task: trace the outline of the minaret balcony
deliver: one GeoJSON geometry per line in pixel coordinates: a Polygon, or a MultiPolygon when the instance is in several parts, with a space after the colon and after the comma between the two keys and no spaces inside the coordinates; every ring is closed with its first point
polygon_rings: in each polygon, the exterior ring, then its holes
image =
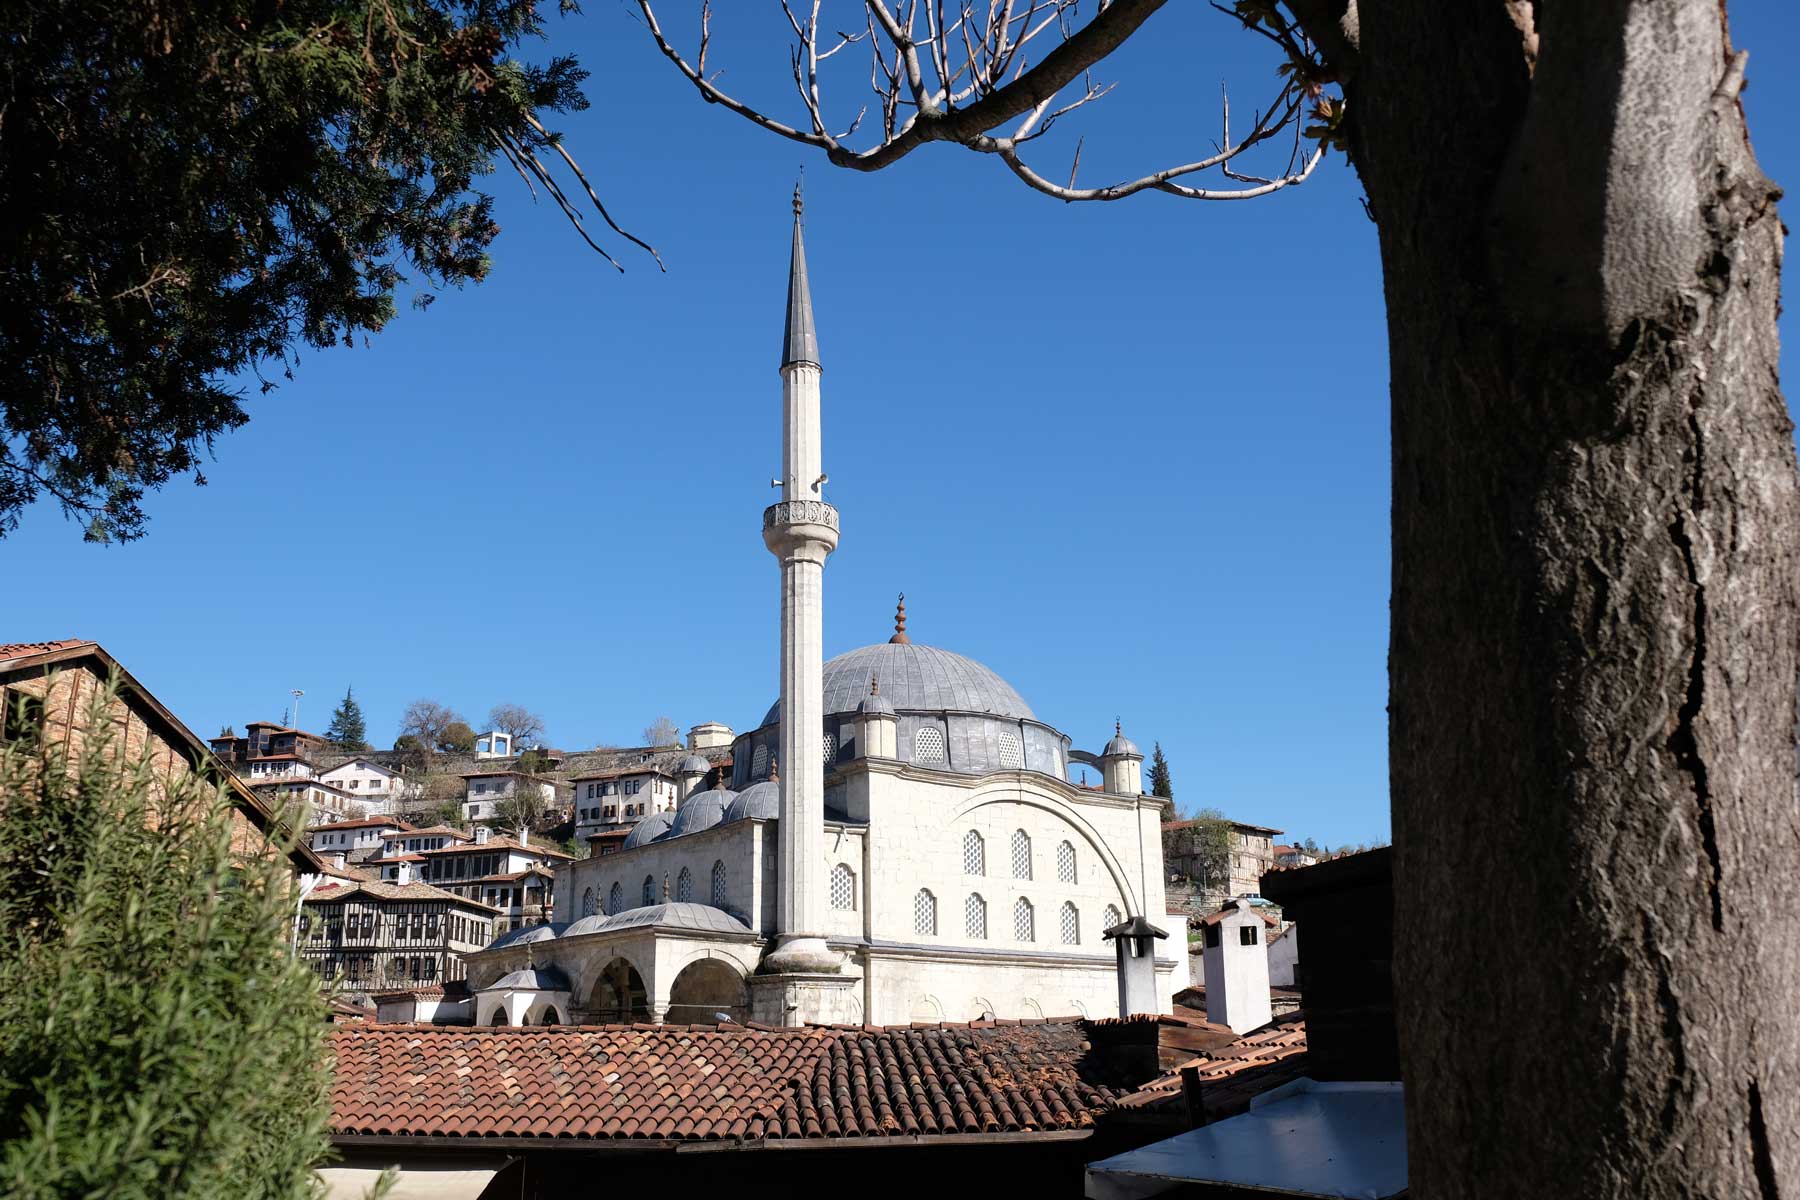
{"type": "Polygon", "coordinates": [[[820,500],[784,500],[768,506],[763,513],[763,537],[769,549],[776,554],[791,554],[807,548],[828,553],[837,546],[839,534],[839,514],[833,505],[820,500]]]}

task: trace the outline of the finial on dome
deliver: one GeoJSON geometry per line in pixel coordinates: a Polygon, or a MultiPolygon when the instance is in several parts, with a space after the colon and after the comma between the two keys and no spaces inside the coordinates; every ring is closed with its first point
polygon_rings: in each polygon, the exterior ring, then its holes
{"type": "Polygon", "coordinates": [[[904,600],[904,593],[900,593],[895,618],[895,633],[890,639],[890,644],[910,644],[910,639],[906,631],[907,618],[904,600]]]}
{"type": "Polygon", "coordinates": [[[661,898],[664,903],[668,902],[670,898],[670,888],[667,873],[662,876],[661,898]]]}
{"type": "Polygon", "coordinates": [[[771,754],[769,780],[776,783],[779,779],[778,766],[778,756],[771,754]]]}
{"type": "Polygon", "coordinates": [[[870,696],[879,696],[879,685],[878,674],[871,674],[871,681],[870,696]]]}
{"type": "Polygon", "coordinates": [[[1120,718],[1116,717],[1115,720],[1115,736],[1122,736],[1122,722],[1120,718]]]}

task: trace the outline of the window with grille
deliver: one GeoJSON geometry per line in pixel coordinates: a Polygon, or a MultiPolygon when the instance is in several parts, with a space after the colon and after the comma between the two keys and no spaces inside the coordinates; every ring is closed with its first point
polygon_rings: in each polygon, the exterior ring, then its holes
{"type": "Polygon", "coordinates": [[[1122,923],[1122,914],[1116,906],[1109,904],[1104,908],[1100,931],[1103,935],[1105,930],[1113,928],[1122,923]]]}
{"type": "Polygon", "coordinates": [[[965,835],[963,843],[963,869],[965,874],[978,876],[985,874],[985,863],[984,842],[978,831],[970,830],[965,835]]]}
{"type": "Polygon", "coordinates": [[[1074,945],[1079,944],[1079,916],[1076,908],[1072,902],[1065,902],[1060,908],[1060,924],[1061,942],[1066,945],[1074,945]]]}
{"type": "Polygon", "coordinates": [[[621,884],[615,882],[610,890],[605,912],[609,915],[617,914],[623,910],[622,888],[621,884]]]}
{"type": "Polygon", "coordinates": [[[1057,874],[1059,882],[1074,884],[1077,880],[1075,851],[1071,843],[1065,840],[1059,844],[1057,851],[1057,874]]]}
{"type": "Polygon", "coordinates": [[[656,902],[654,875],[647,875],[643,881],[641,897],[641,906],[648,907],[656,902]]]}
{"type": "Polygon", "coordinates": [[[1023,896],[1016,900],[1014,908],[1015,941],[1030,942],[1035,940],[1035,917],[1033,905],[1023,896]]]}
{"type": "Polygon", "coordinates": [[[942,763],[945,759],[945,749],[943,732],[934,726],[927,726],[916,730],[914,742],[914,761],[920,763],[942,763]]]}
{"type": "Polygon", "coordinates": [[[837,740],[834,733],[827,732],[822,737],[822,756],[824,764],[828,767],[834,763],[837,753],[837,740]]]}
{"type": "Polygon", "coordinates": [[[582,900],[581,913],[583,917],[590,916],[595,914],[597,901],[594,889],[589,888],[584,891],[582,900]]]}
{"type": "Polygon", "coordinates": [[[676,889],[676,899],[680,902],[691,902],[693,897],[693,878],[691,870],[684,866],[678,874],[676,889]]]}
{"type": "Polygon", "coordinates": [[[1029,835],[1023,830],[1015,830],[1011,839],[1012,870],[1014,879],[1032,879],[1031,842],[1029,835]]]}
{"type": "Polygon", "coordinates": [[[759,746],[754,750],[751,769],[751,779],[760,780],[766,776],[768,764],[768,750],[766,746],[759,746]]]}
{"type": "Polygon", "coordinates": [[[711,874],[711,902],[714,907],[722,908],[726,907],[726,900],[727,878],[725,865],[722,860],[717,860],[713,866],[711,874]]]}
{"type": "Polygon", "coordinates": [[[1003,769],[1018,769],[1023,767],[1023,756],[1020,738],[1016,734],[1009,732],[1001,732],[998,736],[999,763],[1003,769]]]}
{"type": "Polygon", "coordinates": [[[834,865],[830,875],[829,890],[831,908],[839,910],[853,910],[855,906],[855,875],[850,867],[842,863],[834,865]]]}
{"type": "Polygon", "coordinates": [[[920,889],[915,896],[915,933],[924,936],[935,936],[937,932],[937,902],[934,894],[927,889],[920,889]]]}
{"type": "Polygon", "coordinates": [[[965,905],[965,932],[967,937],[986,940],[987,935],[987,904],[984,898],[978,894],[971,893],[967,898],[965,905]]]}

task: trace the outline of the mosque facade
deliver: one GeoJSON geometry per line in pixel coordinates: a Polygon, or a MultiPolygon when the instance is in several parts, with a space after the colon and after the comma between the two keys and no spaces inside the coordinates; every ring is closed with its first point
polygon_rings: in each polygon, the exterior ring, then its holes
{"type": "Polygon", "coordinates": [[[508,933],[466,959],[479,1024],[755,1021],[778,1025],[1117,1015],[1120,1001],[1114,950],[1104,931],[1143,918],[1170,934],[1155,962],[1156,1001],[1165,1013],[1185,979],[1185,919],[1166,911],[1161,832],[1167,802],[1142,794],[1142,755],[1116,726],[1102,753],[1082,752],[999,675],[973,659],[911,640],[903,598],[890,639],[822,661],[823,569],[840,536],[838,512],[822,495],[820,360],[796,196],[783,359],[782,497],[763,512],[763,541],[780,566],[780,696],[757,727],[734,738],[730,767],[713,776],[700,758],[678,770],[678,806],[644,816],[615,852],[559,867],[554,920],[508,933]],[[1071,765],[1094,768],[1098,787],[1070,782],[1071,765]]]}

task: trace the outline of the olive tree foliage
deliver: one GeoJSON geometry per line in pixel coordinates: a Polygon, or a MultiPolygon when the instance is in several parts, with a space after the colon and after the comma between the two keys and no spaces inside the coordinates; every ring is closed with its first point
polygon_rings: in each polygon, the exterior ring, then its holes
{"type": "Polygon", "coordinates": [[[200,467],[216,438],[248,421],[242,378],[290,377],[303,349],[348,345],[391,321],[401,289],[458,286],[484,278],[498,225],[478,180],[503,162],[554,200],[587,237],[577,209],[546,163],[585,188],[587,182],[544,120],[585,106],[582,68],[568,55],[533,63],[524,52],[546,29],[536,0],[298,0],[250,5],[228,0],[117,0],[102,5],[20,0],[8,5],[0,56],[0,495],[0,536],[17,526],[23,509],[39,498],[53,500],[95,540],[129,540],[145,532],[144,494],[185,473],[204,484],[200,467]]]}
{"type": "Polygon", "coordinates": [[[0,986],[8,1000],[0,1009],[0,1193],[22,1200],[83,1197],[303,1198],[314,1194],[313,1167],[327,1156],[328,1101],[324,1011],[316,977],[287,951],[295,901],[292,871],[280,849],[263,858],[234,853],[232,804],[224,789],[124,752],[108,723],[107,693],[88,705],[85,736],[74,751],[29,717],[12,722],[0,761],[0,986]]]}
{"type": "Polygon", "coordinates": [[[1080,179],[1079,142],[1065,173],[1033,161],[1046,127],[1104,94],[1092,76],[1127,39],[1143,37],[1166,0],[869,0],[824,25],[818,4],[785,3],[794,99],[780,114],[743,100],[744,63],[722,74],[704,2],[697,30],[672,37],[650,0],[637,0],[652,42],[706,99],[849,170],[876,170],[937,142],[989,156],[1036,191],[1066,201],[1122,201],[1149,191],[1198,200],[1249,200],[1293,187],[1331,150],[1354,166],[1379,243],[1386,302],[1393,477],[1389,754],[1394,853],[1396,1017],[1405,1083],[1410,1194],[1425,1199],[1506,1195],[1646,1198],[1800,1193],[1800,875],[1800,825],[1793,818],[1800,633],[1800,489],[1790,415],[1779,389],[1780,192],[1756,163],[1742,99],[1749,55],[1733,43],[1722,0],[1235,0],[1225,20],[1268,42],[1282,89],[1248,124],[1220,125],[1210,154],[1096,186],[1080,179]],[[1564,953],[1524,954],[1494,973],[1493,947],[1516,944],[1521,930],[1551,930],[1564,953]],[[841,102],[844,81],[870,90],[870,110],[841,102]],[[1258,172],[1243,153],[1254,145],[1277,158],[1258,172]]]}

